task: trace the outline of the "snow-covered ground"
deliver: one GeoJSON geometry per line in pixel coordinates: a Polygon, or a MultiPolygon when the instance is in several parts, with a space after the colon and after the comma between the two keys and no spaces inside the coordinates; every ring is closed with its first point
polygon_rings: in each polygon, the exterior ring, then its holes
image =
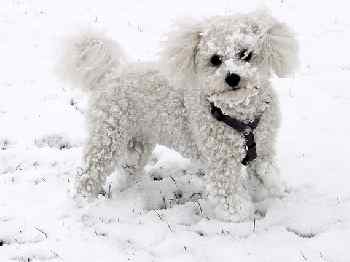
{"type": "MultiPolygon", "coordinates": [[[[348,12],[350,5],[347,1],[308,1],[276,0],[262,1],[198,0],[156,1],[134,0],[123,1],[63,0],[59,1],[41,0],[1,0],[0,5],[0,261],[64,261],[68,262],[127,261],[276,261],[350,262],[350,222],[350,170],[347,158],[350,154],[350,123],[349,119],[350,105],[350,19],[348,12]],[[105,29],[111,37],[118,40],[134,60],[155,59],[160,35],[168,30],[172,19],[181,16],[204,17],[209,15],[251,10],[261,2],[268,6],[274,15],[289,23],[297,32],[301,48],[301,68],[293,79],[274,79],[274,85],[280,96],[283,118],[278,144],[279,161],[282,175],[291,190],[285,198],[268,201],[266,205],[266,215],[261,219],[243,223],[225,223],[207,217],[206,211],[196,201],[178,205],[166,200],[167,209],[151,210],[152,205],[160,205],[142,188],[137,192],[113,193],[112,199],[101,198],[91,204],[72,198],[73,179],[80,171],[82,145],[86,136],[83,116],[85,100],[81,95],[70,90],[68,85],[55,76],[54,67],[58,60],[61,40],[79,26],[92,26],[105,29]]],[[[152,190],[161,189],[163,185],[176,191],[176,182],[189,176],[199,180],[197,171],[190,168],[188,161],[163,147],[158,147],[155,152],[158,162],[152,162],[147,168],[168,177],[162,181],[149,182],[148,187],[152,190]]]]}

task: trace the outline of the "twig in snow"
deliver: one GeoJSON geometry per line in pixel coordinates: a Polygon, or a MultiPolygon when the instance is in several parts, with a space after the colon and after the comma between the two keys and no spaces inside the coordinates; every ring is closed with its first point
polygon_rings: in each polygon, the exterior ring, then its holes
{"type": "Polygon", "coordinates": [[[167,223],[168,227],[170,231],[170,232],[174,232],[173,231],[169,223],[167,223]]]}
{"type": "Polygon", "coordinates": [[[46,239],[48,238],[48,234],[39,228],[38,227],[34,227],[35,229],[44,235],[46,239]]]}
{"type": "Polygon", "coordinates": [[[176,181],[173,176],[169,176],[170,178],[174,183],[176,186],[176,181]]]}
{"type": "Polygon", "coordinates": [[[153,210],[157,215],[162,222],[163,220],[163,219],[161,215],[155,210],[153,210]]]}
{"type": "Polygon", "coordinates": [[[53,258],[57,258],[63,261],[64,260],[60,257],[58,253],[52,250],[50,250],[50,251],[53,256],[53,258]]]}
{"type": "Polygon", "coordinates": [[[320,251],[319,254],[321,259],[326,262],[329,262],[330,260],[326,258],[324,254],[320,251]]]}
{"type": "Polygon", "coordinates": [[[202,213],[203,215],[203,210],[199,202],[197,201],[194,202],[198,205],[201,215],[202,213]]]}
{"type": "Polygon", "coordinates": [[[108,187],[107,199],[111,199],[112,198],[111,189],[111,184],[109,184],[108,187]]]}
{"type": "MultiPolygon", "coordinates": [[[[165,210],[167,208],[166,199],[163,195],[162,199],[164,206],[165,210]]],[[[160,193],[162,193],[161,191],[160,193]]]]}
{"type": "Polygon", "coordinates": [[[22,164],[24,163],[20,163],[16,166],[15,170],[18,171],[23,171],[23,169],[22,164]]]}
{"type": "Polygon", "coordinates": [[[100,236],[105,237],[107,236],[107,233],[103,232],[98,232],[95,230],[94,232],[96,236],[100,236]]]}
{"type": "Polygon", "coordinates": [[[168,227],[170,231],[170,232],[174,232],[169,223],[165,221],[163,217],[155,210],[153,210],[157,215],[161,221],[162,221],[166,222],[168,227]]]}
{"type": "Polygon", "coordinates": [[[201,205],[199,202],[200,201],[194,201],[194,203],[196,203],[198,205],[199,209],[201,215],[205,217],[203,218],[207,218],[205,219],[209,220],[211,219],[206,215],[205,216],[201,205]]]}
{"type": "Polygon", "coordinates": [[[316,236],[316,233],[311,232],[307,233],[301,232],[295,229],[287,227],[286,230],[289,232],[293,233],[299,237],[302,238],[312,238],[316,236]]]}
{"type": "Polygon", "coordinates": [[[305,261],[309,260],[307,258],[301,250],[300,253],[304,261],[305,261]]]}
{"type": "Polygon", "coordinates": [[[228,230],[226,230],[222,229],[221,232],[222,235],[230,235],[230,231],[228,230]]]}

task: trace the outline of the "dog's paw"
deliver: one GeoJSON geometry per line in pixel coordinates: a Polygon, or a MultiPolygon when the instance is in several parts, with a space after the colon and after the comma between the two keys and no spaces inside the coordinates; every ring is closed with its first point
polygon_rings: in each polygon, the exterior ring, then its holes
{"type": "Polygon", "coordinates": [[[272,197],[281,197],[285,196],[286,192],[286,185],[282,180],[279,174],[277,167],[275,167],[272,163],[268,162],[259,162],[256,167],[255,171],[258,178],[262,184],[262,185],[267,192],[268,195],[272,197]]]}
{"type": "Polygon", "coordinates": [[[106,193],[100,184],[99,182],[94,179],[86,175],[83,175],[78,181],[77,190],[77,194],[84,197],[96,197],[100,194],[106,193]]]}
{"type": "Polygon", "coordinates": [[[214,210],[214,215],[217,219],[229,222],[240,222],[248,220],[254,218],[255,207],[252,201],[246,199],[238,195],[231,195],[221,199],[215,199],[211,198],[211,202],[215,205],[214,210]]]}

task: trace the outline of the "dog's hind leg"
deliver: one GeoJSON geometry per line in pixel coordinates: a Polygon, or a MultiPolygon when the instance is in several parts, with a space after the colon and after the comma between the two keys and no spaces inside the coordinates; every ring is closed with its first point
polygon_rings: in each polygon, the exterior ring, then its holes
{"type": "Polygon", "coordinates": [[[106,118],[100,118],[90,126],[90,136],[84,152],[84,163],[85,165],[84,174],[81,178],[78,185],[78,192],[85,195],[95,196],[103,191],[103,185],[105,184],[107,176],[112,173],[116,166],[116,161],[120,155],[120,149],[125,148],[122,130],[117,130],[116,126],[112,123],[109,123],[106,118]]]}
{"type": "Polygon", "coordinates": [[[127,153],[125,159],[122,164],[121,166],[126,173],[133,176],[135,175],[139,175],[143,174],[144,168],[150,158],[155,146],[147,140],[140,137],[133,137],[128,141],[127,148],[127,153]]]}

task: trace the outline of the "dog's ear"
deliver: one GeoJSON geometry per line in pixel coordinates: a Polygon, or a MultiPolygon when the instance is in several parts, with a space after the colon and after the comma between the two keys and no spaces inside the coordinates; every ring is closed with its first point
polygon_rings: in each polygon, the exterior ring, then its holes
{"type": "Polygon", "coordinates": [[[174,30],[164,36],[165,38],[161,44],[162,46],[160,54],[160,61],[161,69],[170,79],[180,81],[185,79],[196,71],[196,58],[199,50],[198,47],[201,37],[201,26],[200,22],[190,21],[187,19],[183,19],[176,22],[173,26],[174,30]]]}
{"type": "Polygon", "coordinates": [[[261,37],[260,54],[265,65],[272,69],[273,72],[279,77],[286,77],[292,74],[298,66],[299,62],[298,55],[298,44],[294,34],[290,28],[284,23],[278,22],[273,17],[268,17],[269,22],[267,24],[265,29],[261,37]]]}

